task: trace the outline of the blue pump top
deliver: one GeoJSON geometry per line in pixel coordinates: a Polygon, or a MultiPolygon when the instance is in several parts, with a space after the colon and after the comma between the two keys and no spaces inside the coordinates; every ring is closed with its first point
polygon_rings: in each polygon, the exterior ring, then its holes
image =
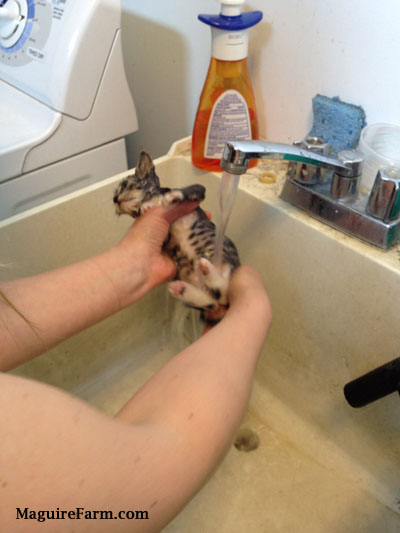
{"type": "Polygon", "coordinates": [[[212,27],[228,31],[238,31],[250,28],[258,23],[262,18],[264,14],[260,11],[254,11],[252,12],[246,12],[236,16],[228,16],[220,14],[216,15],[199,14],[198,19],[202,22],[212,27]]]}

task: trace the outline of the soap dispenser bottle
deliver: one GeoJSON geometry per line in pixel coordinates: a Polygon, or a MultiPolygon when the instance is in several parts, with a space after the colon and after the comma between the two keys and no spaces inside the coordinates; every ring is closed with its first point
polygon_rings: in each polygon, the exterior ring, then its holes
{"type": "Polygon", "coordinates": [[[241,8],[245,0],[218,0],[221,4],[221,11],[219,15],[198,15],[199,20],[211,27],[212,35],[212,55],[205,83],[202,91],[193,129],[192,140],[192,163],[198,168],[211,171],[221,171],[220,162],[226,141],[258,139],[258,125],[254,95],[251,84],[247,61],[248,47],[248,30],[262,19],[262,12],[258,11],[242,13],[241,8]]]}

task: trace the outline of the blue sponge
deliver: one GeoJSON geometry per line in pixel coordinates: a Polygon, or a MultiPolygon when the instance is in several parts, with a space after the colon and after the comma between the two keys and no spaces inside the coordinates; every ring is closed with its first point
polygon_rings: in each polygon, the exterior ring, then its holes
{"type": "Polygon", "coordinates": [[[366,116],[362,107],[347,103],[340,100],[339,97],[330,98],[322,95],[316,95],[312,101],[312,105],[314,118],[312,128],[308,135],[322,138],[332,146],[335,153],[347,149],[353,149],[358,146],[361,130],[366,124],[366,116]]]}

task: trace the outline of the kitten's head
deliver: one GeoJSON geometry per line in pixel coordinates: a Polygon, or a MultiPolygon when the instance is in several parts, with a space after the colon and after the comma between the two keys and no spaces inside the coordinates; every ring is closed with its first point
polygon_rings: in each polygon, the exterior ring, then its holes
{"type": "Polygon", "coordinates": [[[114,202],[116,205],[116,210],[117,214],[128,214],[133,217],[140,217],[140,208],[144,201],[148,201],[154,196],[159,194],[160,185],[159,180],[155,172],[155,168],[152,159],[146,152],[141,151],[139,158],[134,174],[128,176],[121,181],[114,194],[114,202]]]}

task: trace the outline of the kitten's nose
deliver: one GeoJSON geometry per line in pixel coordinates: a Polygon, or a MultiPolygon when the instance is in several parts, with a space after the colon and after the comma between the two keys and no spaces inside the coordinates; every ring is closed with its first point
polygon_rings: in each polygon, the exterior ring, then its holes
{"type": "Polygon", "coordinates": [[[114,204],[115,203],[118,203],[118,195],[116,194],[113,199],[114,204]]]}

